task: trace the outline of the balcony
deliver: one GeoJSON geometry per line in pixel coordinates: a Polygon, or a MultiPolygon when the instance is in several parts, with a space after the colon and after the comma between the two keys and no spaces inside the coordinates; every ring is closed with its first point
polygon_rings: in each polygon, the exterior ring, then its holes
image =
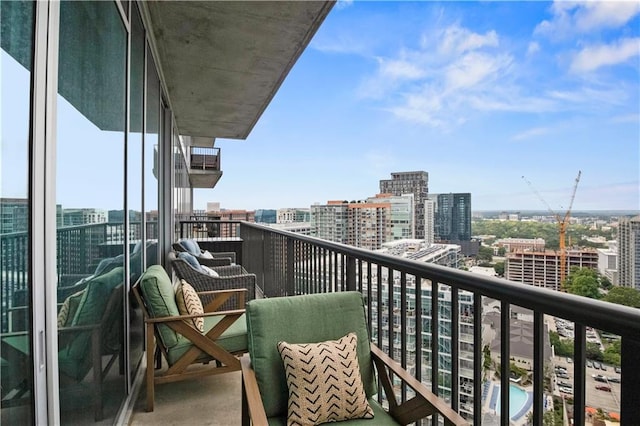
{"type": "MultiPolygon", "coordinates": [[[[361,291],[366,298],[369,321],[374,341],[404,366],[409,364],[417,379],[426,383],[475,424],[489,422],[487,415],[491,397],[489,387],[510,388],[509,364],[499,365],[498,373],[501,378],[492,385],[484,378],[483,355],[483,310],[489,311],[487,301],[491,301],[492,311],[497,302],[500,308],[500,327],[496,337],[500,343],[499,357],[505,359],[514,358],[510,338],[510,306],[517,306],[532,310],[534,332],[531,349],[532,369],[527,390],[533,394],[531,406],[534,424],[542,424],[542,417],[548,402],[554,394],[563,405],[573,402],[569,415],[575,424],[589,423],[585,408],[596,404],[597,398],[586,365],[586,331],[590,326],[622,337],[622,369],[624,377],[617,396],[622,423],[633,423],[640,413],[635,396],[640,390],[640,368],[633,360],[640,346],[640,312],[634,309],[466,272],[389,256],[248,223],[240,223],[239,236],[242,241],[242,265],[258,276],[258,292],[268,298],[299,294],[349,290],[361,291]],[[563,399],[558,392],[549,388],[547,372],[560,362],[558,357],[545,358],[545,315],[559,317],[575,323],[573,371],[572,382],[574,393],[571,399],[563,399]],[[474,351],[460,350],[458,345],[450,345],[451,367],[443,365],[442,326],[423,331],[425,312],[432,312],[428,323],[435,324],[446,320],[451,342],[469,341],[474,351]],[[384,330],[390,307],[400,312],[400,339],[391,339],[376,330],[384,330]],[[417,347],[430,348],[422,351],[423,356],[407,360],[413,341],[417,347]],[[406,310],[408,293],[424,294],[415,298],[415,310],[406,310]],[[386,277],[400,275],[400,289],[387,285],[386,277]],[[472,298],[473,313],[461,309],[461,301],[469,298],[470,293],[472,298]],[[451,293],[448,300],[423,296],[431,293],[435,291],[451,293]],[[459,332],[462,325],[473,324],[473,334],[459,332]],[[459,367],[461,359],[473,362],[473,368],[459,367]],[[410,316],[415,329],[412,333],[407,326],[410,316]],[[450,374],[451,379],[444,382],[443,370],[450,374]],[[458,315],[443,315],[442,312],[459,312],[458,315]],[[423,309],[424,302],[430,304],[430,309],[423,309]]],[[[497,416],[503,420],[509,418],[510,392],[500,392],[497,416]]],[[[147,413],[135,413],[132,424],[144,424],[147,413]]],[[[228,403],[229,410],[239,409],[241,403],[233,395],[228,403]]],[[[238,395],[236,382],[228,392],[238,395]]],[[[523,421],[527,410],[521,411],[519,420],[523,421]]],[[[215,243],[215,238],[209,238],[209,243],[215,243]]],[[[237,222],[228,227],[238,228],[237,222]]]]}
{"type": "Polygon", "coordinates": [[[190,155],[189,176],[192,188],[213,188],[222,176],[222,172],[220,168],[220,148],[210,148],[190,146],[190,155]]]}
{"type": "MultiPolygon", "coordinates": [[[[495,315],[497,305],[500,327],[494,331],[499,344],[498,355],[501,359],[514,358],[515,345],[511,344],[511,306],[526,308],[533,312],[532,366],[526,390],[532,394],[533,423],[541,425],[547,402],[552,398],[564,405],[569,401],[548,386],[554,365],[568,365],[557,357],[545,358],[545,316],[554,316],[573,322],[575,334],[572,382],[573,394],[570,400],[575,408],[570,413],[575,425],[588,423],[585,407],[596,405],[598,395],[586,365],[587,328],[592,328],[622,337],[622,382],[614,387],[623,424],[634,424],[640,413],[636,395],[640,394],[640,366],[635,361],[640,345],[640,314],[638,310],[444,267],[412,261],[244,222],[185,221],[179,224],[180,235],[197,237],[203,247],[213,250],[232,246],[245,268],[256,274],[259,297],[276,297],[299,294],[353,290],[363,292],[373,340],[388,353],[475,424],[507,423],[511,397],[509,392],[499,392],[500,397],[491,398],[496,388],[509,389],[510,372],[508,363],[498,366],[498,379],[492,379],[484,369],[483,349],[487,343],[482,317],[489,311],[495,315]],[[398,318],[399,332],[391,339],[383,331],[390,311],[398,318]],[[388,286],[387,277],[399,277],[399,285],[388,286]],[[492,418],[489,407],[491,403],[498,414],[492,418]],[[462,347],[451,342],[470,341],[462,347]],[[407,308],[409,299],[413,300],[412,309],[407,308]],[[430,297],[437,291],[441,297],[430,297]],[[410,353],[415,347],[423,350],[410,353]]],[[[156,411],[147,414],[144,409],[145,388],[141,387],[129,422],[133,425],[172,423],[240,424],[240,379],[239,372],[200,379],[156,386],[156,411]]],[[[88,241],[100,235],[99,240],[107,243],[107,224],[59,229],[59,245],[73,236],[69,251],[81,234],[88,241]]],[[[3,256],[22,243],[17,234],[3,235],[3,256]]],[[[12,258],[12,269],[20,270],[20,259],[12,258]]],[[[408,391],[399,387],[399,396],[407,398],[408,391]]],[[[102,256],[98,247],[89,256],[102,256]]],[[[3,294],[3,300],[11,300],[10,294],[3,294]]],[[[526,410],[520,414],[519,420],[524,420],[526,410]]],[[[83,261],[92,264],[96,261],[88,258],[83,261]]]]}

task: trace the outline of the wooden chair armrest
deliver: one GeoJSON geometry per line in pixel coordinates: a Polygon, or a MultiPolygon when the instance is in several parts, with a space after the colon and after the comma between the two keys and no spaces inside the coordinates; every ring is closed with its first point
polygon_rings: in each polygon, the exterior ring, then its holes
{"type": "MultiPolygon", "coordinates": [[[[378,347],[371,342],[371,354],[378,370],[378,374],[387,374],[383,367],[387,368],[411,388],[422,401],[426,402],[427,407],[422,409],[422,413],[437,412],[443,416],[445,425],[469,425],[469,423],[463,418],[444,401],[434,394],[422,383],[412,376],[397,362],[392,359],[378,347]]],[[[410,423],[418,419],[410,417],[417,412],[417,405],[422,402],[414,398],[400,405],[395,404],[395,395],[388,395],[389,389],[386,388],[390,385],[384,387],[386,395],[391,405],[396,405],[396,407],[391,407],[393,411],[405,414],[412,419],[406,423],[410,423]],[[405,403],[408,408],[403,410],[405,403]],[[414,412],[411,414],[407,413],[410,411],[414,412]]],[[[384,379],[381,378],[382,382],[384,386],[384,379]]]]}
{"type": "Polygon", "coordinates": [[[234,315],[241,315],[246,311],[243,309],[236,310],[222,311],[210,312],[206,312],[203,314],[182,315],[174,316],[169,316],[153,318],[146,318],[145,321],[147,323],[166,323],[178,321],[182,321],[186,319],[201,317],[221,316],[234,315]]]}
{"type": "Polygon", "coordinates": [[[250,356],[247,353],[240,358],[242,377],[242,383],[243,425],[264,426],[268,425],[268,423],[254,371],[251,366],[250,356]]]}
{"type": "Polygon", "coordinates": [[[228,293],[248,293],[248,289],[244,288],[239,288],[235,289],[215,290],[198,291],[197,294],[200,295],[222,295],[228,293]]]}

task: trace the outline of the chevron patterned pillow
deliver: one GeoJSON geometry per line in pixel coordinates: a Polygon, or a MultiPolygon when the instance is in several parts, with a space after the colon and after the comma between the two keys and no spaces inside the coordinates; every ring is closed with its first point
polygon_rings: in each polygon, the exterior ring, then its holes
{"type": "MultiPolygon", "coordinates": [[[[176,303],[181,314],[192,315],[204,313],[203,305],[196,291],[189,283],[184,280],[181,280],[181,284],[178,288],[176,294],[176,303]]],[[[193,320],[193,324],[200,332],[204,332],[204,317],[196,317],[191,320],[193,320]]]]}
{"type": "Polygon", "coordinates": [[[287,426],[304,426],[360,418],[373,419],[373,411],[368,403],[361,378],[356,350],[357,344],[357,334],[350,333],[336,341],[304,344],[290,344],[286,342],[279,342],[277,347],[284,364],[289,394],[287,426]]]}

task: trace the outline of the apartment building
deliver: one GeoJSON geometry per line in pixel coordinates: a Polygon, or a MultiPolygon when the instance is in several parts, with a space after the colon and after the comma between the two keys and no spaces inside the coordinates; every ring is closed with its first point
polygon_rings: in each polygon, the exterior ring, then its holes
{"type": "Polygon", "coordinates": [[[348,225],[349,221],[348,212],[348,203],[341,201],[329,201],[324,205],[315,205],[311,206],[311,232],[313,236],[330,241],[346,244],[348,244],[348,225]]]}
{"type": "Polygon", "coordinates": [[[413,195],[395,196],[388,194],[380,194],[360,202],[330,201],[325,205],[315,205],[311,207],[311,223],[312,235],[331,241],[339,242],[357,247],[373,250],[379,249],[383,244],[389,241],[413,237],[413,195]]]}
{"type": "Polygon", "coordinates": [[[525,238],[505,238],[496,240],[494,245],[499,248],[504,247],[508,253],[523,251],[534,251],[539,252],[545,250],[545,240],[541,238],[535,238],[531,239],[525,238]]]}
{"type": "MultiPolygon", "coordinates": [[[[557,291],[561,289],[560,274],[560,252],[548,250],[543,252],[522,252],[508,253],[505,262],[505,278],[509,280],[539,287],[543,287],[557,291]]],[[[581,250],[567,250],[566,255],[567,264],[566,269],[568,272],[573,267],[597,269],[598,265],[598,252],[594,249],[583,249],[581,250]]]]}
{"type": "Polygon", "coordinates": [[[303,222],[310,222],[310,209],[294,208],[281,208],[277,210],[276,223],[282,224],[286,223],[303,222]]]}
{"type": "Polygon", "coordinates": [[[618,231],[618,276],[619,280],[618,284],[622,286],[633,287],[640,290],[640,216],[636,216],[632,218],[621,218],[619,222],[618,231]]]}
{"type": "Polygon", "coordinates": [[[602,275],[606,277],[614,285],[619,285],[618,270],[618,253],[617,249],[607,248],[605,249],[597,249],[598,255],[598,272],[602,275]]]}
{"type": "Polygon", "coordinates": [[[425,207],[424,203],[427,198],[428,192],[428,173],[424,171],[413,171],[411,172],[397,172],[391,173],[391,179],[380,180],[380,193],[386,193],[398,196],[409,194],[413,194],[414,198],[415,238],[425,239],[425,207]]]}

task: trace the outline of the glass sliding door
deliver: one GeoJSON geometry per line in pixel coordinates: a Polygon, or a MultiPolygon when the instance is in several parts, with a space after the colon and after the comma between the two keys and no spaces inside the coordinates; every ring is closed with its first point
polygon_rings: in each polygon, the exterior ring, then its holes
{"type": "MultiPolygon", "coordinates": [[[[144,269],[144,250],[158,245],[151,237],[147,235],[143,226],[143,189],[142,185],[143,155],[144,80],[145,66],[145,37],[143,25],[136,4],[132,2],[131,6],[130,85],[130,125],[127,143],[127,196],[129,215],[129,236],[133,249],[130,256],[130,270],[129,289],[135,284],[144,269]]],[[[142,357],[144,325],[143,327],[141,309],[131,298],[129,302],[130,334],[129,357],[131,369],[130,381],[133,382],[136,373],[136,369],[142,357]]]]}
{"type": "Polygon", "coordinates": [[[1,346],[0,373],[2,403],[0,424],[34,424],[32,337],[33,328],[31,302],[33,283],[29,273],[31,262],[29,245],[30,237],[31,200],[29,188],[30,162],[33,54],[34,36],[35,3],[26,1],[2,2],[0,4],[1,43],[0,62],[1,87],[0,126],[1,130],[0,177],[0,323],[1,346]]]}
{"type": "Polygon", "coordinates": [[[57,107],[56,200],[58,209],[57,246],[58,347],[60,414],[62,424],[88,424],[100,419],[114,419],[125,397],[124,352],[125,344],[124,305],[126,288],[124,263],[131,248],[125,246],[126,234],[124,201],[127,50],[127,33],[116,2],[64,1],[60,5],[59,63],[57,107]]]}
{"type": "Polygon", "coordinates": [[[159,263],[159,245],[157,244],[159,235],[159,213],[158,198],[160,169],[159,140],[160,118],[160,83],[152,55],[151,50],[147,47],[146,62],[147,75],[146,94],[145,121],[144,148],[144,203],[146,230],[146,238],[157,242],[146,249],[146,266],[159,263]]]}

